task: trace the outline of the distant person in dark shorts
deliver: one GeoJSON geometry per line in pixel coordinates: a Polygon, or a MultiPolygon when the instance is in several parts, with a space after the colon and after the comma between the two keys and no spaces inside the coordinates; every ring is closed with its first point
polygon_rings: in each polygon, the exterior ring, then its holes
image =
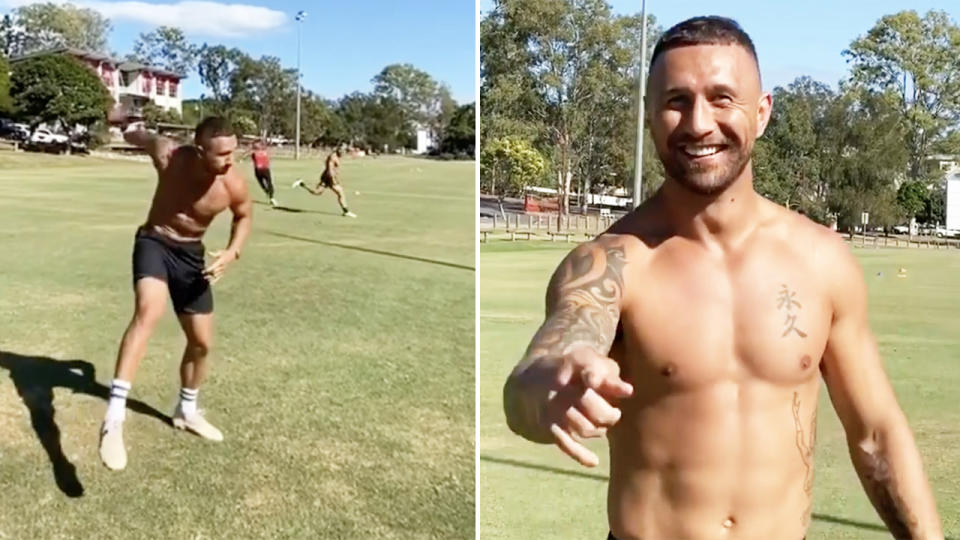
{"type": "Polygon", "coordinates": [[[277,207],[279,204],[275,198],[274,194],[275,192],[272,180],[272,176],[270,168],[270,160],[265,143],[258,141],[254,143],[251,155],[254,166],[254,170],[255,176],[259,184],[268,197],[270,202],[273,207],[277,207]]]}
{"type": "Polygon", "coordinates": [[[301,187],[314,195],[320,195],[324,192],[326,188],[330,188],[336,195],[344,216],[354,218],[357,216],[348,209],[346,202],[345,194],[339,180],[339,174],[340,158],[342,154],[341,148],[336,148],[338,149],[327,156],[324,170],[316,187],[312,188],[306,185],[302,179],[297,180],[292,184],[292,188],[301,187]]]}

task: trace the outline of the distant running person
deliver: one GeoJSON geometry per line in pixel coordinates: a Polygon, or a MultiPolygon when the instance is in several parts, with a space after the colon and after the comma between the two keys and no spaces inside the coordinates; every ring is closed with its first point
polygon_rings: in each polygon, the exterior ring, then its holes
{"type": "Polygon", "coordinates": [[[344,192],[342,187],[339,182],[339,169],[340,161],[339,159],[342,155],[342,149],[338,149],[327,156],[325,164],[325,168],[317,185],[316,188],[311,188],[304,183],[303,179],[299,179],[294,182],[292,188],[302,187],[313,195],[321,195],[326,188],[330,188],[336,195],[343,212],[343,216],[355,218],[357,216],[348,209],[344,192]]]}
{"type": "MultiPolygon", "coordinates": [[[[207,359],[212,342],[213,326],[213,299],[211,285],[219,280],[230,263],[237,260],[251,229],[252,205],[246,181],[233,166],[237,140],[229,122],[223,118],[210,116],[197,125],[193,145],[179,145],[169,139],[145,131],[140,124],[131,124],[125,129],[124,140],[146,150],[158,172],[158,183],[146,221],[136,232],[133,253],[133,282],[135,293],[135,312],[122,338],[105,418],[101,429],[99,453],[104,465],[113,470],[123,469],[128,461],[122,433],[127,395],[148,341],[170,298],[186,338],[186,345],[180,369],[181,382],[180,399],[173,415],[173,427],[190,431],[206,439],[220,441],[223,434],[205,419],[197,409],[198,390],[207,372],[207,359]],[[229,208],[233,215],[229,244],[223,251],[210,254],[216,259],[204,268],[203,236],[215,216],[229,208]]],[[[111,113],[111,121],[129,123],[124,112],[118,110],[111,113]]]]}
{"type": "Polygon", "coordinates": [[[250,154],[254,165],[254,171],[256,179],[263,190],[267,195],[272,206],[276,208],[279,204],[274,196],[275,191],[272,180],[272,176],[270,168],[270,159],[265,146],[262,141],[258,141],[253,144],[253,150],[250,154]]]}

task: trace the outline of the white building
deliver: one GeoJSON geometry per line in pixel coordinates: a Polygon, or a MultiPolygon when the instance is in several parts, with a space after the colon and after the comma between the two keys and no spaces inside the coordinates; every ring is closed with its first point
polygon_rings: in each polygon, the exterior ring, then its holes
{"type": "Polygon", "coordinates": [[[11,64],[32,57],[51,54],[65,54],[74,57],[95,71],[116,103],[121,103],[135,107],[141,107],[150,101],[165,109],[173,109],[182,115],[182,100],[180,82],[186,76],[162,69],[141,64],[113,58],[107,55],[71,48],[63,47],[34,53],[11,59],[11,64]]]}
{"type": "Polygon", "coordinates": [[[436,146],[436,143],[434,135],[430,129],[419,127],[416,131],[416,148],[414,151],[415,154],[422,154],[426,153],[436,146]]]}
{"type": "Polygon", "coordinates": [[[960,230],[960,156],[944,155],[933,155],[929,159],[937,163],[939,169],[945,173],[946,188],[945,199],[945,228],[949,230],[960,230]]]}
{"type": "Polygon", "coordinates": [[[945,227],[950,230],[960,230],[960,167],[947,174],[946,181],[945,211],[946,217],[945,227]]]}

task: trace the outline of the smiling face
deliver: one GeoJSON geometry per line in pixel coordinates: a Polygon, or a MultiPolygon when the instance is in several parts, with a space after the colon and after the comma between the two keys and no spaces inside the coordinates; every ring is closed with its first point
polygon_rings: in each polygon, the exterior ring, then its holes
{"type": "Polygon", "coordinates": [[[756,59],[744,48],[736,44],[724,45],[704,45],[677,46],[662,53],[651,68],[648,96],[650,128],[658,154],[669,177],[694,193],[708,195],[720,192],[740,178],[751,173],[748,167],[755,139],[763,133],[769,119],[771,104],[771,95],[762,92],[756,59]]]}

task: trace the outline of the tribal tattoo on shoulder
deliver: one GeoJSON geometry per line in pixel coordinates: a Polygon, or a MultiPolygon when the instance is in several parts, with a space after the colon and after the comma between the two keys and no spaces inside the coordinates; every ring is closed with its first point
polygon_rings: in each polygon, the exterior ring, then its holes
{"type": "Polygon", "coordinates": [[[528,353],[529,357],[558,356],[568,353],[575,345],[587,345],[603,355],[607,353],[615,338],[620,314],[620,301],[623,291],[623,270],[626,260],[624,248],[620,245],[600,243],[575,249],[565,260],[552,279],[547,298],[547,320],[535,336],[528,353]]]}

